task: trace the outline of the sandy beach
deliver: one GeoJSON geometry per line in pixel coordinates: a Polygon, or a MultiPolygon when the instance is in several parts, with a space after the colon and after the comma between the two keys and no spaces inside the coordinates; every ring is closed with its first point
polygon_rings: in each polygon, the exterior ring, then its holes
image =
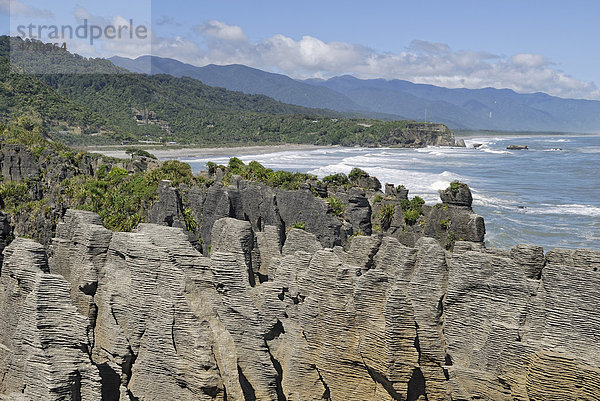
{"type": "MultiPolygon", "coordinates": [[[[251,154],[264,154],[288,151],[312,150],[329,147],[331,146],[322,146],[298,144],[285,144],[283,145],[267,145],[259,146],[204,148],[202,147],[180,148],[167,148],[163,149],[149,148],[144,149],[161,159],[183,159],[197,157],[200,155],[203,157],[214,156],[239,156],[251,154]]],[[[127,158],[130,156],[125,153],[125,148],[106,148],[90,147],[85,150],[94,153],[100,153],[110,157],[127,158]]],[[[141,150],[145,147],[139,147],[141,150]]]]}

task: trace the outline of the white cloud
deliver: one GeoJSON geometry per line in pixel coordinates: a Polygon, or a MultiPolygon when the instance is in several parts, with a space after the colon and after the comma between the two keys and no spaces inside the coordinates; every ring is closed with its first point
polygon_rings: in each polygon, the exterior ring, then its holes
{"type": "Polygon", "coordinates": [[[0,10],[12,16],[20,16],[32,18],[39,18],[50,19],[54,17],[54,14],[49,10],[44,10],[31,6],[25,4],[19,1],[15,0],[0,0],[0,10]]]}
{"type": "Polygon", "coordinates": [[[540,67],[552,64],[543,57],[543,56],[536,54],[521,53],[515,55],[511,57],[511,62],[516,65],[535,68],[536,67],[540,67]]]}
{"type": "MultiPolygon", "coordinates": [[[[70,46],[80,54],[89,57],[108,57],[114,55],[134,58],[146,54],[174,58],[186,63],[200,66],[210,64],[242,64],[269,71],[278,72],[297,78],[319,77],[324,78],[345,74],[351,74],[361,78],[403,79],[408,81],[454,88],[464,87],[473,89],[486,87],[509,88],[522,93],[543,92],[562,97],[600,99],[600,91],[594,83],[579,80],[564,73],[554,64],[540,55],[523,53],[510,56],[501,56],[481,51],[451,49],[447,44],[413,40],[404,52],[394,53],[381,52],[364,46],[342,42],[326,42],[311,36],[304,36],[298,40],[278,34],[256,43],[248,39],[241,27],[218,21],[210,21],[193,29],[205,39],[202,45],[193,40],[182,37],[167,38],[155,36],[153,32],[149,32],[152,42],[152,52],[149,47],[150,41],[128,40],[104,40],[97,46],[86,46],[83,42],[70,46]]],[[[84,19],[102,26],[127,22],[120,17],[106,18],[94,16],[81,7],[73,12],[80,21],[84,19]]]]}
{"type": "Polygon", "coordinates": [[[73,15],[78,24],[83,25],[85,20],[89,28],[87,37],[79,38],[75,36],[72,38],[63,38],[59,39],[66,42],[69,51],[87,57],[108,57],[116,55],[118,56],[135,58],[139,56],[151,53],[152,47],[152,31],[145,25],[146,33],[141,32],[140,36],[135,34],[136,28],[140,26],[137,21],[133,21],[133,30],[134,34],[130,35],[130,20],[118,15],[105,17],[92,14],[85,8],[79,5],[73,9],[73,15]],[[92,26],[99,27],[102,32],[95,28],[94,34],[100,37],[93,37],[93,45],[90,40],[92,26]],[[115,37],[113,38],[108,38],[106,32],[115,37]]]}
{"type": "Polygon", "coordinates": [[[600,89],[592,82],[585,82],[572,77],[557,69],[555,65],[538,54],[516,54],[510,57],[495,55],[488,52],[468,50],[452,50],[448,44],[413,40],[404,52],[396,53],[385,53],[364,46],[341,42],[326,42],[311,36],[305,36],[298,40],[278,34],[259,42],[250,41],[240,27],[228,25],[219,21],[211,21],[195,29],[207,39],[204,48],[183,38],[158,40],[154,47],[154,55],[175,58],[194,65],[219,64],[243,64],[270,71],[279,72],[298,78],[319,77],[325,78],[345,74],[352,74],[361,78],[403,79],[418,83],[425,83],[453,88],[464,87],[473,89],[486,87],[509,88],[521,93],[544,92],[557,96],[593,99],[600,99],[600,89]]]}
{"type": "Polygon", "coordinates": [[[447,53],[451,50],[448,45],[443,43],[437,43],[429,42],[421,40],[413,40],[409,46],[409,50],[410,49],[417,51],[423,51],[427,53],[434,54],[447,53]]]}
{"type": "Polygon", "coordinates": [[[228,25],[222,21],[211,20],[202,25],[196,26],[195,29],[198,32],[209,37],[220,40],[231,41],[247,41],[247,38],[243,31],[241,27],[233,25],[228,25]]]}

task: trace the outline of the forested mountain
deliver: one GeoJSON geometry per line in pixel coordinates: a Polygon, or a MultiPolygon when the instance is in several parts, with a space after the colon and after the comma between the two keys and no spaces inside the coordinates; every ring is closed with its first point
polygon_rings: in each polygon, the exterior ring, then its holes
{"type": "Polygon", "coordinates": [[[365,80],[346,75],[325,80],[313,79],[298,81],[280,74],[275,74],[240,65],[212,65],[197,67],[171,59],[144,56],[134,60],[115,57],[110,59],[115,65],[134,71],[150,66],[152,73],[164,73],[176,76],[189,76],[199,79],[204,83],[254,94],[261,93],[289,103],[311,107],[324,107],[343,112],[353,112],[384,119],[400,119],[405,118],[421,121],[425,120],[443,122],[452,128],[469,129],[551,131],[594,132],[600,131],[600,101],[557,98],[543,93],[520,94],[508,89],[485,88],[481,89],[452,89],[398,80],[370,79],[365,80]]]}
{"type": "MultiPolygon", "coordinates": [[[[392,136],[392,144],[397,143],[398,132],[408,125],[405,121],[390,122],[345,118],[339,113],[322,109],[314,109],[282,103],[263,95],[250,95],[209,86],[191,77],[178,78],[167,74],[148,75],[129,72],[101,59],[87,59],[50,46],[46,50],[24,51],[11,58],[12,66],[8,62],[9,38],[4,36],[1,40],[0,65],[4,70],[1,79],[3,94],[0,112],[0,119],[8,120],[24,113],[45,126],[52,135],[69,143],[83,144],[131,141],[171,142],[203,144],[282,143],[299,143],[359,145],[374,145],[384,143],[392,136]],[[13,73],[8,73],[9,66],[13,68],[13,73]]],[[[12,38],[13,44],[20,44],[20,39],[12,38]]]]}
{"type": "Polygon", "coordinates": [[[386,113],[401,113],[410,118],[423,120],[426,109],[428,120],[443,122],[454,128],[467,128],[501,130],[595,132],[600,131],[600,101],[559,98],[542,93],[520,94],[508,89],[485,88],[481,89],[451,89],[399,80],[385,80],[381,79],[363,80],[348,75],[324,80],[310,80],[306,82],[331,89],[348,96],[361,105],[368,105],[386,113]]]}
{"type": "Polygon", "coordinates": [[[205,84],[251,94],[263,94],[282,102],[310,107],[325,108],[344,112],[371,111],[357,104],[349,98],[325,87],[320,87],[297,81],[284,75],[266,72],[239,64],[226,66],[210,65],[198,67],[172,59],[153,56],[143,56],[134,60],[116,56],[108,59],[115,64],[134,72],[149,72],[153,74],[168,74],[178,77],[186,76],[200,80],[205,84]]]}

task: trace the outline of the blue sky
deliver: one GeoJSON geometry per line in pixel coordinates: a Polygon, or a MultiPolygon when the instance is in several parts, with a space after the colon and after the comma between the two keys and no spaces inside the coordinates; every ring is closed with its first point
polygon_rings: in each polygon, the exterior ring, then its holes
{"type": "MultiPolygon", "coordinates": [[[[522,92],[541,91],[564,97],[600,99],[600,25],[597,21],[600,14],[600,2],[596,1],[420,1],[264,1],[141,1],[66,1],[12,0],[12,31],[17,21],[31,21],[40,16],[45,17],[47,23],[75,23],[75,8],[85,15],[101,17],[108,22],[119,16],[145,25],[151,19],[152,54],[179,59],[194,65],[239,63],[300,78],[333,76],[348,73],[364,78],[396,78],[451,87],[507,87],[522,92]]],[[[106,42],[90,46],[74,43],[70,48],[86,56],[110,56],[114,54],[133,57],[149,52],[148,48],[134,43],[106,42]]],[[[0,10],[7,10],[9,0],[0,0],[0,10]]]]}

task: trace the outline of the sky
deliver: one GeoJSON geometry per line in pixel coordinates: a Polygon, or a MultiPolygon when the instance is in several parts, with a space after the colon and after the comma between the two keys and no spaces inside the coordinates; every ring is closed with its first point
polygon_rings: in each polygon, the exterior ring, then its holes
{"type": "Polygon", "coordinates": [[[101,37],[92,44],[87,38],[67,41],[69,50],[87,57],[109,57],[115,55],[134,58],[146,54],[173,58],[198,66],[209,64],[242,64],[299,78],[326,78],[346,74],[364,78],[400,79],[449,87],[481,88],[486,87],[509,88],[521,93],[544,92],[555,96],[600,100],[600,2],[589,0],[555,1],[522,0],[368,1],[235,1],[83,0],[76,1],[0,0],[0,19],[4,33],[18,34],[18,25],[81,24],[85,19],[102,27],[133,21],[135,26],[144,26],[149,30],[146,38],[111,40],[101,37]]]}

